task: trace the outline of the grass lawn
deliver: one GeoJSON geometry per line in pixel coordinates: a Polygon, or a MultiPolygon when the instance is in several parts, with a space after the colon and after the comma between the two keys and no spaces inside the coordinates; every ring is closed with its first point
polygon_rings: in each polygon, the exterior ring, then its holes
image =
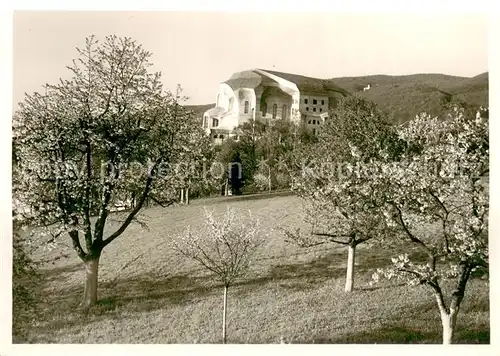
{"type": "MultiPolygon", "coordinates": [[[[101,258],[99,277],[99,304],[91,313],[85,314],[77,308],[83,291],[84,269],[69,246],[63,246],[62,253],[70,255],[43,266],[43,283],[40,287],[44,299],[31,324],[25,326],[26,337],[13,341],[36,343],[217,343],[221,341],[222,287],[195,263],[177,256],[168,246],[170,236],[181,232],[186,225],[198,226],[203,220],[202,204],[222,212],[227,205],[250,210],[260,217],[264,226],[272,230],[280,226],[292,229],[302,224],[300,200],[292,195],[259,199],[214,199],[193,201],[192,205],[167,208],[151,208],[143,211],[141,217],[150,227],[146,231],[136,223],[105,249],[101,258]]],[[[291,343],[441,343],[441,326],[437,306],[433,297],[425,287],[411,287],[383,282],[372,287],[369,283],[374,269],[388,265],[393,252],[374,246],[359,247],[355,275],[355,292],[346,295],[343,290],[347,255],[343,247],[327,245],[304,249],[286,243],[279,231],[274,231],[259,253],[257,263],[249,274],[228,291],[228,343],[277,343],[281,340],[291,343]]],[[[489,288],[487,280],[477,278],[470,281],[458,319],[456,341],[464,343],[489,343],[489,288]]],[[[40,251],[36,258],[53,258],[61,255],[61,249],[54,251],[40,251]]]]}

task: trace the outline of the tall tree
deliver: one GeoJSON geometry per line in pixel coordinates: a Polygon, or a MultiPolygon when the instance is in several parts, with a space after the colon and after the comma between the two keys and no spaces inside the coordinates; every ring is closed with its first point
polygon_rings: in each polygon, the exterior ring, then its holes
{"type": "Polygon", "coordinates": [[[177,97],[163,90],[160,73],[150,73],[150,53],[130,38],[107,37],[101,44],[92,36],[87,39],[84,49],[77,49],[78,56],[68,68],[73,76],[68,80],[61,80],[57,85],[45,85],[45,92],[27,95],[13,119],[13,133],[16,144],[13,191],[14,197],[28,206],[25,213],[35,225],[48,227],[55,238],[68,237],[75,252],[84,263],[86,275],[82,306],[87,307],[96,304],[99,260],[103,249],[121,235],[134,220],[148,197],[155,194],[158,201],[170,199],[164,193],[171,177],[170,170],[188,144],[187,139],[192,128],[185,119],[186,114],[177,97]],[[116,200],[131,193],[137,193],[137,203],[115,231],[104,234],[111,208],[116,200]]]}
{"type": "Polygon", "coordinates": [[[189,115],[187,119],[192,127],[189,134],[186,138],[186,144],[178,160],[178,162],[173,173],[176,179],[175,184],[180,192],[180,203],[189,204],[193,189],[200,191],[204,188],[209,188],[214,185],[214,178],[210,171],[214,156],[214,148],[211,143],[211,139],[205,132],[194,115],[189,115]]]}
{"type": "Polygon", "coordinates": [[[306,221],[311,224],[310,234],[301,234],[299,230],[292,232],[285,230],[288,239],[305,247],[328,243],[340,244],[348,248],[347,269],[345,291],[350,293],[353,288],[356,247],[384,233],[385,226],[381,217],[384,200],[383,189],[377,186],[380,182],[372,180],[373,169],[372,165],[376,159],[390,160],[396,158],[398,142],[392,128],[376,105],[359,97],[351,96],[343,100],[336,110],[332,111],[329,118],[318,137],[318,142],[301,148],[299,152],[302,160],[302,168],[294,177],[293,188],[304,201],[306,208],[306,221]],[[381,155],[388,151],[390,155],[381,155]]]}
{"type": "Polygon", "coordinates": [[[288,175],[291,164],[290,159],[292,151],[298,142],[299,138],[296,134],[300,133],[300,128],[294,123],[288,120],[278,119],[280,120],[274,120],[263,127],[262,135],[257,143],[257,155],[259,159],[259,163],[256,176],[265,177],[267,182],[266,187],[269,192],[276,187],[289,187],[290,179],[288,179],[288,175]]]}
{"type": "Polygon", "coordinates": [[[422,114],[400,129],[400,135],[410,147],[397,165],[384,165],[378,178],[386,183],[387,206],[385,214],[388,225],[393,232],[387,243],[391,245],[402,243],[408,247],[415,246],[427,255],[427,261],[413,260],[406,254],[395,257],[391,268],[377,271],[374,275],[376,281],[382,276],[400,278],[411,284],[423,285],[429,288],[436,299],[442,322],[444,345],[452,342],[458,313],[465,294],[467,284],[474,271],[482,269],[482,273],[488,272],[488,227],[489,143],[488,120],[480,118],[476,119],[461,108],[454,108],[444,121],[422,114]],[[452,295],[447,295],[443,284],[448,280],[454,284],[452,295]]]}
{"type": "Polygon", "coordinates": [[[230,180],[229,178],[230,174],[229,169],[237,152],[238,144],[234,139],[228,138],[222,144],[217,146],[214,148],[215,154],[215,160],[211,169],[215,177],[219,177],[216,180],[217,184],[221,191],[222,195],[228,195],[229,189],[230,180]]]}

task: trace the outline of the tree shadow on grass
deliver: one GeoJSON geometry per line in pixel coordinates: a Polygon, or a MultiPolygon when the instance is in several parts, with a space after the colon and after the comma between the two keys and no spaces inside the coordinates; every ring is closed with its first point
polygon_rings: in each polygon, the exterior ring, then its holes
{"type": "Polygon", "coordinates": [[[169,277],[136,277],[125,279],[121,279],[118,283],[114,283],[110,285],[103,283],[101,287],[101,303],[114,306],[114,308],[124,306],[130,311],[135,311],[142,312],[161,308],[167,305],[176,305],[188,303],[198,298],[202,298],[214,293],[217,286],[205,277],[193,277],[186,275],[174,275],[169,277]]]}
{"type": "MultiPolygon", "coordinates": [[[[169,305],[181,305],[201,299],[211,295],[219,294],[221,286],[211,278],[182,274],[169,276],[155,275],[143,275],[126,278],[120,278],[112,282],[101,281],[99,285],[99,300],[97,305],[86,313],[82,312],[79,306],[83,292],[83,285],[58,290],[56,295],[51,296],[50,301],[40,319],[45,321],[40,328],[61,329],[76,324],[82,325],[126,311],[127,313],[144,312],[165,308],[169,305]]],[[[272,265],[262,274],[247,278],[234,284],[239,287],[234,293],[242,295],[264,287],[269,283],[277,284],[281,288],[299,291],[317,288],[322,283],[340,278],[345,278],[346,251],[342,249],[332,249],[319,257],[302,261],[272,265]]],[[[381,253],[365,250],[360,250],[357,256],[358,264],[355,271],[357,278],[368,270],[386,266],[388,261],[381,253]]],[[[80,263],[72,265],[43,271],[49,281],[55,279],[63,273],[72,273],[83,267],[80,263]]]]}
{"type": "Polygon", "coordinates": [[[378,268],[388,267],[392,265],[391,258],[392,258],[400,254],[408,253],[411,260],[415,262],[423,262],[427,260],[427,253],[418,247],[409,246],[411,247],[405,246],[402,247],[398,246],[390,249],[377,245],[366,248],[359,248],[359,250],[356,254],[356,271],[363,273],[373,271],[378,268]]]}
{"type": "Polygon", "coordinates": [[[239,294],[247,293],[249,289],[253,289],[267,283],[277,283],[281,287],[300,291],[318,287],[318,284],[322,283],[328,280],[339,278],[345,275],[345,268],[338,266],[344,258],[344,252],[332,251],[317,258],[306,261],[300,261],[292,263],[284,263],[277,265],[270,266],[267,272],[262,275],[236,282],[234,286],[245,287],[240,289],[239,294]]]}
{"type": "Polygon", "coordinates": [[[43,322],[38,327],[34,328],[33,332],[41,335],[76,325],[82,326],[88,324],[123,313],[131,314],[138,312],[144,312],[164,308],[169,305],[176,305],[188,303],[196,299],[205,297],[214,292],[215,285],[205,282],[206,278],[183,275],[153,278],[149,277],[137,277],[122,279],[115,283],[107,282],[100,282],[98,293],[99,300],[96,305],[87,310],[81,308],[80,304],[83,293],[83,286],[74,287],[58,290],[56,294],[47,299],[43,306],[43,312],[38,315],[37,319],[43,322]]]}
{"type": "Polygon", "coordinates": [[[371,291],[387,289],[392,289],[397,287],[401,287],[407,285],[406,283],[400,282],[398,283],[394,283],[382,285],[376,285],[378,284],[354,288],[361,291],[371,291]]]}
{"type": "MultiPolygon", "coordinates": [[[[335,344],[427,344],[442,344],[442,331],[437,329],[428,331],[414,330],[406,327],[395,325],[386,325],[380,328],[358,333],[329,338],[318,338],[304,343],[335,344]]],[[[456,330],[454,337],[454,342],[461,344],[490,344],[490,332],[489,327],[485,325],[481,325],[475,330],[456,330]]]]}
{"type": "MultiPolygon", "coordinates": [[[[126,278],[119,277],[116,281],[99,283],[99,304],[104,311],[110,311],[122,306],[135,311],[147,311],[163,307],[167,304],[183,304],[211,293],[218,293],[213,290],[221,287],[217,283],[212,282],[211,278],[183,274],[170,276],[154,275],[143,275],[126,278]]],[[[245,286],[243,292],[260,288],[267,283],[277,283],[284,288],[298,290],[317,288],[318,284],[334,279],[345,277],[345,266],[348,253],[343,249],[333,249],[329,250],[316,251],[321,253],[320,257],[269,266],[264,273],[239,281],[233,286],[245,286]]],[[[390,260],[386,251],[374,247],[369,249],[361,249],[357,255],[356,278],[370,270],[387,266],[390,260]]],[[[51,299],[58,307],[66,305],[71,311],[79,304],[83,291],[83,285],[60,290],[51,299]]],[[[43,270],[45,280],[50,281],[55,279],[66,273],[73,273],[83,268],[81,262],[66,266],[43,270]]]]}
{"type": "MultiPolygon", "coordinates": [[[[358,331],[349,331],[336,335],[321,335],[309,337],[298,338],[292,341],[296,343],[343,344],[442,344],[442,332],[440,319],[435,301],[430,300],[428,301],[423,301],[414,307],[406,309],[401,312],[396,312],[390,317],[389,321],[385,321],[380,327],[367,329],[358,331]],[[410,321],[411,326],[407,325],[410,321]]],[[[475,304],[461,310],[454,335],[454,343],[465,344],[490,344],[490,327],[488,321],[477,323],[468,321],[466,313],[472,311],[481,311],[484,305],[480,306],[475,304]]]]}
{"type": "MultiPolygon", "coordinates": [[[[83,313],[79,307],[83,292],[83,285],[58,290],[50,299],[50,304],[46,304],[46,316],[41,316],[43,320],[51,320],[56,324],[63,322],[57,328],[62,328],[65,323],[74,323],[90,314],[94,316],[107,315],[122,310],[129,312],[144,312],[164,308],[169,305],[185,304],[210,295],[219,293],[221,286],[210,278],[184,274],[180,275],[164,276],[144,275],[127,278],[119,278],[114,282],[100,282],[98,293],[99,300],[98,305],[90,310],[87,314],[83,313]],[[64,314],[70,314],[78,317],[67,318],[64,314]],[[58,314],[53,314],[56,309],[58,314]]],[[[264,288],[267,283],[278,283],[280,287],[295,290],[304,290],[317,288],[319,283],[345,276],[345,269],[342,265],[346,255],[341,251],[332,251],[315,259],[271,266],[264,274],[241,280],[233,285],[243,287],[234,291],[239,294],[245,294],[260,288],[264,288]]],[[[70,266],[44,271],[49,279],[54,279],[62,273],[69,273],[82,267],[79,263],[70,266]]]]}
{"type": "Polygon", "coordinates": [[[316,338],[306,343],[331,344],[391,344],[426,343],[432,343],[430,344],[440,343],[440,336],[436,331],[424,332],[412,330],[398,326],[384,326],[384,327],[358,333],[344,335],[336,337],[316,338]]]}
{"type": "Polygon", "coordinates": [[[48,268],[44,268],[39,270],[42,278],[47,282],[60,279],[62,274],[78,272],[79,271],[83,271],[84,267],[83,262],[79,262],[73,264],[67,265],[60,267],[48,268]]]}
{"type": "MultiPolygon", "coordinates": [[[[321,284],[336,279],[344,279],[346,275],[347,251],[343,249],[332,249],[329,251],[321,250],[321,256],[304,261],[300,261],[289,263],[283,263],[271,266],[266,274],[251,278],[235,283],[235,286],[253,286],[271,282],[278,282],[279,286],[286,289],[290,289],[300,291],[317,288],[321,284]]],[[[385,251],[363,249],[359,251],[356,257],[355,277],[355,290],[373,290],[386,287],[373,287],[369,288],[356,286],[356,281],[360,282],[366,278],[366,273],[376,269],[386,267],[390,265],[390,258],[385,251]]],[[[248,292],[248,288],[243,288],[240,293],[244,293],[248,292]]]]}

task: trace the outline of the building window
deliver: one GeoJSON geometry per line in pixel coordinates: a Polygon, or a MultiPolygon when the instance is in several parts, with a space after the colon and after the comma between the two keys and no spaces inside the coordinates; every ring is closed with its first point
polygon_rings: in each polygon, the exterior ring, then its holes
{"type": "Polygon", "coordinates": [[[219,137],[220,139],[224,139],[224,135],[222,134],[220,134],[219,137]]]}
{"type": "Polygon", "coordinates": [[[322,110],[324,109],[320,108],[320,112],[322,112],[322,110]]]}
{"type": "Polygon", "coordinates": [[[267,114],[267,103],[264,103],[262,107],[262,115],[264,118],[267,114]]]}
{"type": "Polygon", "coordinates": [[[249,111],[249,102],[247,101],[245,101],[244,112],[246,115],[249,111]]]}
{"type": "Polygon", "coordinates": [[[308,124],[311,124],[311,120],[310,121],[309,119],[308,124]]]}
{"type": "Polygon", "coordinates": [[[219,122],[218,119],[214,118],[212,120],[212,127],[218,127],[219,122]]]}
{"type": "Polygon", "coordinates": [[[218,136],[216,135],[214,135],[214,139],[217,139],[218,136]]]}
{"type": "Polygon", "coordinates": [[[316,130],[314,127],[312,130],[313,135],[316,135],[316,130]]]}
{"type": "Polygon", "coordinates": [[[287,105],[283,105],[282,110],[282,116],[281,114],[282,119],[286,119],[287,117],[287,105]]]}
{"type": "Polygon", "coordinates": [[[275,104],[273,105],[273,109],[272,118],[275,119],[276,119],[277,115],[277,104],[275,104]]]}
{"type": "Polygon", "coordinates": [[[316,108],[314,106],[313,111],[314,112],[316,112],[316,108]]]}
{"type": "Polygon", "coordinates": [[[324,105],[324,100],[321,100],[321,105],[324,105]]]}
{"type": "Polygon", "coordinates": [[[309,111],[309,107],[306,107],[306,111],[309,111]]]}
{"type": "Polygon", "coordinates": [[[304,100],[305,105],[306,104],[308,104],[308,100],[306,97],[304,100]]]}
{"type": "Polygon", "coordinates": [[[317,104],[317,100],[315,99],[313,99],[313,105],[316,105],[317,104]]]}

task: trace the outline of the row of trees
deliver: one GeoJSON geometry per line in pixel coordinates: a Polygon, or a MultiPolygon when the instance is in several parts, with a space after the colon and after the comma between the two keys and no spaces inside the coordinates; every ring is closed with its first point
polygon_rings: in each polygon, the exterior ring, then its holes
{"type": "Polygon", "coordinates": [[[445,118],[433,118],[424,114],[399,127],[390,126],[375,105],[360,98],[352,97],[343,102],[332,114],[333,119],[325,125],[317,143],[299,153],[310,164],[293,177],[293,188],[306,204],[307,218],[312,228],[308,233],[284,231],[289,239],[303,246],[332,243],[348,246],[348,259],[345,291],[349,293],[353,289],[356,245],[376,241],[389,248],[400,247],[409,252],[414,246],[428,257],[425,261],[411,259],[407,253],[394,257],[392,268],[376,270],[373,277],[376,282],[382,277],[403,279],[410,284],[418,284],[428,286],[436,298],[443,326],[443,343],[451,342],[458,312],[471,274],[477,270],[488,273],[488,230],[489,136],[487,119],[471,117],[464,108],[452,107],[445,118]],[[450,296],[445,295],[441,283],[446,280],[455,280],[455,286],[450,296]]]}
{"type": "MultiPolygon", "coordinates": [[[[16,221],[25,226],[36,226],[35,235],[43,228],[51,233],[49,243],[61,238],[69,239],[75,252],[84,263],[86,275],[82,305],[87,308],[96,303],[99,261],[103,249],[120,236],[133,221],[148,199],[164,207],[179,199],[179,191],[186,203],[194,190],[201,194],[231,185],[234,192],[252,184],[267,190],[290,185],[307,204],[307,218],[313,229],[309,232],[287,232],[288,238],[304,246],[331,242],[349,246],[346,291],[352,291],[356,245],[376,240],[391,246],[409,242],[424,250],[428,256],[427,262],[411,261],[407,255],[396,257],[392,269],[378,271],[375,276],[399,277],[426,285],[434,291],[443,320],[444,341],[450,341],[467,282],[473,270],[488,267],[487,229],[488,207],[488,130],[486,121],[472,118],[459,108],[452,109],[447,118],[437,119],[422,115],[402,127],[392,127],[374,104],[354,96],[345,99],[331,115],[318,138],[286,121],[278,121],[271,125],[252,121],[240,127],[239,141],[229,140],[214,149],[195,118],[180,105],[180,89],[174,94],[163,90],[160,73],[149,72],[151,54],[131,39],[109,36],[101,43],[91,36],[70,68],[72,77],[55,85],[46,85],[44,94],[27,95],[13,119],[13,187],[16,221]],[[108,218],[116,202],[127,199],[134,202],[117,229],[105,234],[108,218]],[[227,167],[236,162],[242,165],[242,179],[227,169],[220,175],[202,174],[214,161],[227,167]],[[441,279],[456,277],[456,288],[448,305],[440,285],[441,279]]],[[[213,222],[213,242],[218,254],[225,245],[227,252],[207,260],[192,252],[208,251],[193,245],[177,245],[178,250],[198,260],[213,272],[220,272],[227,292],[227,276],[239,276],[243,266],[249,265],[245,253],[234,255],[231,240],[253,252],[253,245],[247,238],[255,233],[227,226],[241,220],[230,218],[220,234],[213,222]],[[228,269],[234,261],[240,261],[237,269],[228,269]]],[[[188,237],[183,242],[208,242],[203,238],[188,237]]]]}
{"type": "MultiPolygon", "coordinates": [[[[50,238],[43,244],[52,244],[60,239],[69,238],[74,251],[84,263],[86,271],[85,288],[82,305],[88,307],[96,303],[99,261],[103,249],[122,234],[130,224],[137,221],[137,215],[143,206],[153,203],[164,207],[178,201],[189,203],[189,197],[208,195],[231,183],[237,190],[239,172],[232,173],[227,170],[240,154],[245,166],[243,173],[249,172],[255,161],[249,161],[242,150],[214,148],[194,115],[183,107],[180,86],[174,93],[164,90],[160,72],[151,72],[151,54],[130,38],[106,37],[102,43],[93,36],[87,38],[84,48],[77,48],[78,56],[68,68],[71,78],[52,85],[46,83],[43,93],[27,94],[13,118],[13,214],[17,222],[16,231],[32,225],[39,229],[30,230],[36,238],[42,229],[50,238]],[[118,207],[128,208],[119,227],[106,236],[104,232],[110,213],[118,207]],[[221,171],[212,171],[213,163],[220,163],[221,171]]],[[[253,136],[255,158],[258,151],[257,136],[253,136]]],[[[248,142],[248,135],[242,135],[242,142],[248,142]]],[[[263,131],[258,128],[255,135],[261,135],[263,131]]]]}
{"type": "MultiPolygon", "coordinates": [[[[312,230],[290,232],[286,226],[282,228],[288,240],[305,247],[328,243],[340,244],[348,247],[348,259],[345,292],[353,292],[356,247],[363,243],[377,242],[389,249],[408,251],[392,258],[392,267],[374,271],[373,278],[376,283],[381,277],[401,279],[411,285],[424,285],[431,290],[436,300],[442,323],[444,344],[451,344],[459,310],[465,294],[467,284],[473,272],[488,273],[488,214],[489,140],[487,120],[466,115],[463,108],[453,107],[444,119],[433,118],[423,113],[405,125],[398,127],[391,126],[374,104],[357,97],[352,97],[343,101],[335,111],[316,142],[295,147],[290,159],[299,169],[291,171],[293,189],[305,203],[307,220],[312,230]],[[408,252],[418,248],[428,258],[412,260],[408,252]],[[454,284],[451,294],[447,295],[442,285],[446,281],[454,284]]],[[[224,286],[223,342],[226,338],[225,323],[227,289],[250,265],[249,260],[262,240],[256,232],[257,222],[248,217],[244,223],[235,219],[234,212],[229,212],[218,220],[209,214],[207,220],[210,232],[189,233],[174,240],[174,247],[184,255],[197,261],[220,279],[224,286]]]]}
{"type": "Polygon", "coordinates": [[[306,146],[315,141],[315,136],[303,127],[288,120],[279,119],[270,121],[251,120],[241,125],[236,129],[238,140],[231,138],[226,139],[221,145],[215,147],[216,153],[215,160],[223,166],[229,166],[233,163],[238,163],[240,171],[233,175],[228,169],[229,178],[223,177],[223,182],[227,181],[233,192],[240,193],[244,190],[249,192],[264,191],[270,191],[276,189],[290,189],[290,172],[294,167],[293,152],[302,146],[306,146]]]}

